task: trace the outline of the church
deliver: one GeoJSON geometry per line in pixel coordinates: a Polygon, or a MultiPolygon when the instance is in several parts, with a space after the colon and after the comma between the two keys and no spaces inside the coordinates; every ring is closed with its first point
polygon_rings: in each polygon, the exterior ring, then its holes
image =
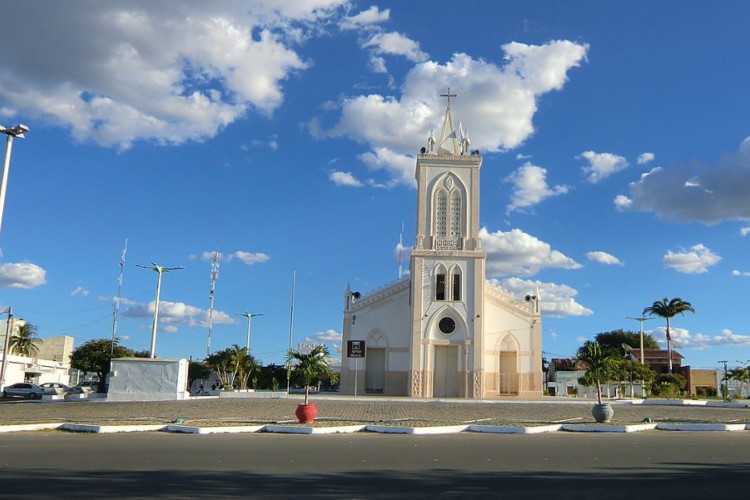
{"type": "Polygon", "coordinates": [[[455,130],[451,107],[451,92],[444,95],[448,100],[439,140],[435,141],[432,133],[416,159],[417,205],[416,236],[410,258],[408,277],[364,294],[346,289],[343,320],[343,344],[340,391],[345,394],[378,394],[419,398],[489,398],[505,396],[539,397],[543,391],[540,299],[538,293],[519,298],[485,278],[486,254],[481,247],[479,209],[481,156],[478,151],[471,151],[467,130],[455,130]]]}

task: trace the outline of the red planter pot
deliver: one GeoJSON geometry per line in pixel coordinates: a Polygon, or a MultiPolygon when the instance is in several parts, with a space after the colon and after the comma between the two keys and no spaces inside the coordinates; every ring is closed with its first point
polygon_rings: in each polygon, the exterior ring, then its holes
{"type": "Polygon", "coordinates": [[[313,403],[307,404],[299,404],[295,413],[300,423],[312,423],[317,415],[317,409],[313,403]]]}

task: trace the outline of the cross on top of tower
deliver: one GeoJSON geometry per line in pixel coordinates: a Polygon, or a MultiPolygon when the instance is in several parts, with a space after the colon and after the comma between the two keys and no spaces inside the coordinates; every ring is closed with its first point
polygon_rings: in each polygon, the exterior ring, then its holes
{"type": "Polygon", "coordinates": [[[457,97],[457,94],[451,94],[450,87],[447,88],[447,93],[439,95],[442,97],[446,97],[447,99],[447,103],[449,109],[450,107],[450,101],[451,97],[457,97]]]}

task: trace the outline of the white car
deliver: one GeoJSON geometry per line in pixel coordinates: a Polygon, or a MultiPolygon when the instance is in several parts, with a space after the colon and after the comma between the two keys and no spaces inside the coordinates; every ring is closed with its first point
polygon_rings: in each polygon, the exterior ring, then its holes
{"type": "Polygon", "coordinates": [[[40,388],[44,391],[44,394],[48,395],[63,394],[69,391],[69,387],[65,384],[54,382],[47,382],[39,385],[40,388]]]}
{"type": "Polygon", "coordinates": [[[25,397],[29,399],[40,399],[45,391],[40,387],[31,383],[16,383],[4,388],[2,392],[2,397],[25,397]]]}

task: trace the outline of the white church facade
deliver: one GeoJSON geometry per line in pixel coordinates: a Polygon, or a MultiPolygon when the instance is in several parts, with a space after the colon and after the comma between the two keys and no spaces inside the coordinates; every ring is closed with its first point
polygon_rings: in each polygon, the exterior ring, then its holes
{"type": "Polygon", "coordinates": [[[518,298],[485,278],[486,257],[479,234],[479,187],[482,158],[477,151],[470,152],[467,130],[454,129],[449,90],[447,107],[439,141],[435,141],[432,134],[416,160],[417,202],[416,239],[411,253],[408,277],[363,295],[346,290],[343,324],[343,344],[340,391],[345,394],[375,394],[423,398],[453,397],[486,398],[505,396],[539,397],[543,392],[540,300],[537,294],[518,298]],[[346,350],[348,341],[364,341],[364,359],[348,358],[346,350]]]}

